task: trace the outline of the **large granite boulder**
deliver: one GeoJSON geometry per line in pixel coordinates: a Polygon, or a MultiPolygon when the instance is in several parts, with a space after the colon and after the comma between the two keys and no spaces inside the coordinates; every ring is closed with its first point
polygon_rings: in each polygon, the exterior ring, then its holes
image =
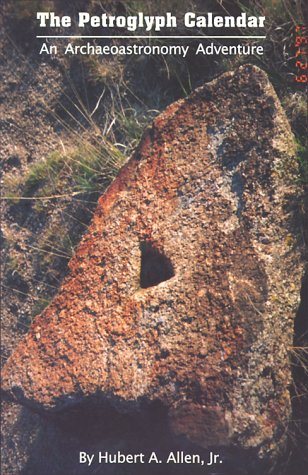
{"type": "Polygon", "coordinates": [[[145,134],[138,148],[100,200],[89,228],[70,263],[70,273],[52,303],[33,323],[28,334],[18,346],[3,369],[3,388],[12,397],[39,410],[61,411],[92,396],[110,403],[118,412],[140,413],[155,400],[165,406],[170,429],[202,447],[232,447],[255,450],[256,458],[275,457],[284,443],[291,411],[289,390],[291,376],[288,353],[292,341],[294,316],[299,302],[302,265],[294,227],[294,197],[297,193],[295,146],[289,126],[275,93],[265,73],[253,66],[243,66],[196,90],[187,99],[176,102],[157,118],[145,134]]]}

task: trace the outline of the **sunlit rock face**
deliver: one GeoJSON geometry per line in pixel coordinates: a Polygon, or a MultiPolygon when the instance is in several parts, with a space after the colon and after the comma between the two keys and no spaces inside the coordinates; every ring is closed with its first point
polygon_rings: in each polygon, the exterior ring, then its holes
{"type": "Polygon", "coordinates": [[[70,263],[70,273],[51,304],[34,322],[29,332],[8,361],[3,371],[3,389],[12,397],[39,410],[62,411],[93,396],[122,413],[140,414],[154,402],[162,404],[171,431],[202,447],[231,447],[254,450],[257,458],[275,458],[284,443],[287,423],[290,417],[290,373],[288,351],[292,341],[293,321],[298,303],[303,265],[297,245],[294,199],[298,195],[293,137],[275,93],[264,72],[253,66],[243,66],[194,91],[187,99],[176,102],[157,118],[145,134],[134,154],[99,201],[95,214],[87,232],[70,263]]]}

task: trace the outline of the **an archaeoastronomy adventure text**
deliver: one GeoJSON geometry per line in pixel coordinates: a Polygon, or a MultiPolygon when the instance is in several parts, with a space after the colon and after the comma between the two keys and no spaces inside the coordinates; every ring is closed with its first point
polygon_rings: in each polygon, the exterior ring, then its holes
{"type": "Polygon", "coordinates": [[[71,55],[94,56],[103,56],[108,57],[117,55],[122,56],[147,55],[145,56],[170,55],[186,58],[188,54],[211,56],[218,55],[228,56],[232,55],[247,56],[256,54],[260,56],[264,54],[264,46],[259,44],[246,44],[228,45],[218,44],[214,42],[200,42],[197,46],[187,45],[177,45],[173,44],[157,45],[126,44],[116,45],[95,45],[88,42],[81,44],[76,44],[72,42],[59,45],[43,42],[39,49],[39,54],[55,55],[59,54],[71,55]]]}

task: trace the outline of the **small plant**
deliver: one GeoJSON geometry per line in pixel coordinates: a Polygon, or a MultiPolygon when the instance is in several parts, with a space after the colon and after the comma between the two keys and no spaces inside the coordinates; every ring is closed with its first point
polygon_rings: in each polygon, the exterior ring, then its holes
{"type": "Polygon", "coordinates": [[[308,152],[307,148],[299,143],[298,142],[297,153],[297,157],[299,165],[300,174],[300,178],[301,182],[303,185],[308,187],[308,152]]]}
{"type": "Polygon", "coordinates": [[[19,263],[17,258],[15,257],[17,256],[11,255],[9,254],[6,259],[4,264],[5,266],[5,272],[9,273],[13,273],[13,272],[18,270],[19,266],[19,263]]]}
{"type": "Polygon", "coordinates": [[[95,147],[90,144],[84,144],[66,153],[56,152],[52,153],[44,160],[37,162],[32,165],[24,176],[14,177],[10,176],[6,177],[4,184],[8,197],[17,202],[24,197],[29,197],[47,199],[61,193],[65,194],[69,186],[68,197],[73,193],[86,193],[97,192],[109,183],[115,176],[125,158],[121,152],[114,147],[107,148],[103,145],[101,148],[95,147]],[[21,192],[24,196],[19,196],[21,192]]]}
{"type": "Polygon", "coordinates": [[[123,78],[123,65],[117,60],[100,60],[98,56],[85,56],[80,59],[83,66],[89,83],[95,85],[103,85],[113,87],[115,83],[121,82],[123,78]]]}
{"type": "Polygon", "coordinates": [[[31,319],[43,312],[44,309],[48,306],[51,301],[51,298],[48,296],[44,297],[46,298],[40,297],[38,298],[34,304],[32,308],[31,315],[31,319]]]}

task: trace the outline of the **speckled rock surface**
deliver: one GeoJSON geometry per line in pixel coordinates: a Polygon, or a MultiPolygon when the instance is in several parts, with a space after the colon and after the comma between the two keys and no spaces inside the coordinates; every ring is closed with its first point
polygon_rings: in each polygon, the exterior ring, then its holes
{"type": "Polygon", "coordinates": [[[290,410],[288,349],[292,342],[293,320],[299,300],[302,265],[294,228],[293,197],[297,192],[293,137],[274,91],[265,74],[253,66],[244,66],[198,89],[186,99],[172,105],[154,121],[153,126],[146,131],[138,149],[100,200],[89,229],[70,263],[70,273],[53,302],[34,322],[28,334],[10,358],[3,370],[3,389],[12,397],[39,410],[61,411],[91,396],[107,401],[120,413],[139,413],[152,402],[159,401],[167,410],[168,423],[174,434],[183,436],[202,447],[224,446],[255,450],[258,458],[274,458],[284,443],[290,410]]]}

